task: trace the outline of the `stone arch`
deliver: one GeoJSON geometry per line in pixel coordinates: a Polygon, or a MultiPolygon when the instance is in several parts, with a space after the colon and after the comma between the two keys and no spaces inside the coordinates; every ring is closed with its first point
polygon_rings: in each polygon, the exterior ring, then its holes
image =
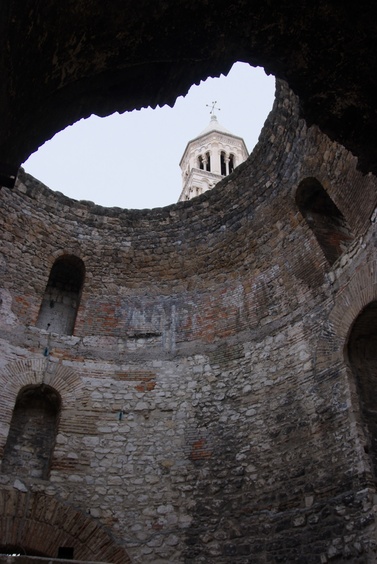
{"type": "Polygon", "coordinates": [[[377,261],[373,260],[356,269],[353,276],[336,296],[334,304],[320,332],[314,356],[314,370],[318,403],[326,413],[334,413],[347,412],[348,424],[348,429],[354,451],[357,456],[357,463],[358,471],[364,473],[368,482],[372,476],[371,459],[367,453],[369,445],[367,445],[364,418],[360,406],[360,389],[355,378],[354,369],[350,361],[348,343],[356,320],[369,304],[377,301],[377,261]]]}
{"type": "Polygon", "coordinates": [[[85,277],[85,266],[82,260],[75,255],[65,254],[58,257],[52,266],[41,305],[36,325],[38,327],[54,333],[71,335],[73,332],[85,277]]]}
{"type": "Polygon", "coordinates": [[[24,387],[18,394],[13,411],[10,427],[4,451],[1,468],[4,473],[47,480],[49,476],[53,452],[55,445],[60,413],[61,398],[51,386],[41,385],[24,387]]]}
{"type": "Polygon", "coordinates": [[[332,265],[341,255],[353,240],[353,234],[345,218],[322,185],[319,180],[313,177],[308,177],[301,181],[297,189],[295,196],[296,204],[316,238],[329,264],[332,265]]]}
{"type": "Polygon", "coordinates": [[[105,562],[113,564],[129,564],[131,560],[124,547],[120,546],[108,531],[92,518],[53,497],[42,493],[28,492],[22,492],[14,488],[3,488],[0,492],[0,518],[1,540],[2,546],[23,547],[26,553],[40,553],[56,559],[60,547],[73,547],[74,560],[87,561],[105,562]]]}
{"type": "Polygon", "coordinates": [[[345,352],[347,358],[347,344],[351,329],[356,319],[365,307],[370,303],[377,300],[377,260],[373,260],[365,264],[355,271],[354,275],[336,296],[334,305],[329,314],[328,319],[324,325],[318,340],[318,344],[316,354],[316,367],[318,373],[342,359],[345,352]]]}
{"type": "Polygon", "coordinates": [[[0,455],[4,447],[8,434],[13,410],[18,395],[21,390],[28,387],[44,385],[51,387],[60,395],[62,404],[62,418],[64,418],[64,408],[82,399],[83,389],[83,385],[77,374],[72,370],[64,365],[52,362],[46,357],[37,358],[17,361],[9,363],[0,373],[0,388],[2,392],[0,395],[0,455]]]}

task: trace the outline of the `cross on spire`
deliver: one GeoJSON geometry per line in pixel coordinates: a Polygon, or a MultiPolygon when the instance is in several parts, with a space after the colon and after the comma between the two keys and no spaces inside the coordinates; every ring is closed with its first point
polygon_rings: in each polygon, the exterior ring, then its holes
{"type": "Polygon", "coordinates": [[[212,103],[210,104],[206,104],[206,107],[210,107],[211,108],[210,115],[213,116],[215,115],[215,109],[219,111],[222,110],[218,107],[216,107],[217,101],[212,101],[212,103]]]}

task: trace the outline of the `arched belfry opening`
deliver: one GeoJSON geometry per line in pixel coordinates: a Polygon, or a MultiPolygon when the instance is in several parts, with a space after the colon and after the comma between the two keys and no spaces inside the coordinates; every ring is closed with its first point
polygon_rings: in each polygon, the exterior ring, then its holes
{"type": "Polygon", "coordinates": [[[229,157],[229,174],[231,174],[233,172],[236,165],[235,164],[235,156],[232,154],[230,154],[229,157]]]}
{"type": "Polygon", "coordinates": [[[226,155],[224,151],[223,150],[220,154],[220,160],[221,174],[222,176],[226,176],[227,172],[226,167],[226,155]]]}
{"type": "Polygon", "coordinates": [[[357,386],[360,404],[360,409],[366,437],[365,449],[369,454],[371,459],[375,480],[377,477],[377,301],[373,301],[364,308],[357,318],[353,325],[349,336],[347,348],[348,358],[357,386]]]}
{"type": "Polygon", "coordinates": [[[2,466],[2,473],[41,479],[48,479],[57,432],[61,403],[60,395],[51,387],[42,384],[37,386],[29,386],[21,390],[17,397],[13,412],[9,431],[4,451],[2,466]]]}
{"type": "Polygon", "coordinates": [[[85,276],[85,267],[83,261],[74,255],[63,255],[56,260],[52,267],[42,302],[36,326],[50,332],[69,335],[73,334],[75,322],[85,276]]]}
{"type": "Polygon", "coordinates": [[[345,218],[341,212],[321,184],[316,178],[311,177],[303,180],[298,187],[296,194],[296,203],[301,213],[312,230],[328,262],[332,265],[340,256],[353,240],[353,234],[345,218]]]}

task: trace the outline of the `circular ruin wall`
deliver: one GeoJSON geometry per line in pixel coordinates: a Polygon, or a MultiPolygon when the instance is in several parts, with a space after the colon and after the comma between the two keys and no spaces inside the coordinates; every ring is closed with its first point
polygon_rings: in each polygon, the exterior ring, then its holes
{"type": "MultiPolygon", "coordinates": [[[[323,326],[331,312],[342,277],[348,280],[366,252],[358,241],[368,239],[369,221],[375,205],[375,180],[356,173],[355,158],[298,117],[297,101],[284,84],[279,84],[275,104],[252,156],[232,176],[196,200],[155,210],[133,211],[102,208],[89,203],[76,202],[51,191],[21,171],[15,190],[2,189],[2,374],[4,384],[1,443],[4,448],[16,396],[23,387],[44,382],[59,391],[63,404],[49,482],[23,478],[27,488],[45,490],[94,517],[131,553],[135,562],[238,561],[251,556],[256,563],[283,555],[292,562],[308,554],[329,554],[335,527],[341,536],[351,521],[354,531],[338,550],[356,552],[355,541],[361,542],[360,555],[369,551],[368,519],[361,534],[359,524],[364,513],[354,495],[367,485],[368,461],[364,456],[361,470],[356,432],[350,433],[348,387],[342,355],[330,360],[318,380],[315,360],[323,326]],[[302,179],[316,177],[348,221],[354,235],[354,261],[341,259],[331,267],[296,205],[295,193],[302,179]],[[73,336],[55,335],[35,327],[44,290],[54,261],[63,254],[77,255],[85,264],[85,280],[73,336]]],[[[320,345],[320,363],[329,358],[325,345],[320,345]]],[[[3,476],[4,489],[12,487],[12,477],[3,476]]],[[[365,492],[364,508],[372,515],[365,492]]]]}
{"type": "MultiPolygon", "coordinates": [[[[4,245],[9,247],[3,258],[13,257],[4,274],[4,282],[14,286],[14,313],[22,318],[25,325],[35,325],[42,295],[54,261],[62,254],[76,255],[85,262],[86,276],[75,332],[76,336],[97,335],[122,336],[133,329],[127,316],[115,315],[111,325],[107,318],[102,327],[96,302],[114,303],[114,312],[120,300],[164,300],[167,304],[173,297],[186,303],[198,302],[198,309],[206,311],[205,304],[218,288],[219,295],[229,286],[229,291],[240,282],[246,285],[245,295],[252,294],[252,285],[257,285],[256,276],[278,266],[285,277],[304,279],[303,291],[307,292],[312,285],[321,285],[328,266],[321,251],[313,240],[295,202],[295,191],[303,178],[314,176],[321,182],[348,220],[356,237],[365,230],[373,202],[373,191],[355,189],[370,182],[354,172],[354,161],[349,154],[330,142],[314,128],[309,129],[298,119],[297,104],[289,105],[286,87],[280,92],[273,111],[267,121],[258,144],[246,165],[242,165],[231,178],[224,180],[215,190],[191,203],[174,205],[163,209],[136,211],[104,208],[83,202],[76,202],[50,190],[21,172],[18,189],[3,206],[11,206],[3,220],[4,245]],[[295,240],[305,230],[309,243],[295,240]],[[360,197],[365,205],[361,210],[360,197]],[[305,262],[311,265],[305,271],[305,262]]],[[[233,316],[226,314],[228,326],[234,334],[260,321],[258,315],[253,314],[251,305],[249,309],[254,320],[240,320],[239,327],[228,321],[233,316]]],[[[182,341],[194,339],[194,328],[183,330],[182,341]]],[[[220,338],[221,330],[214,324],[213,330],[220,338]]]]}

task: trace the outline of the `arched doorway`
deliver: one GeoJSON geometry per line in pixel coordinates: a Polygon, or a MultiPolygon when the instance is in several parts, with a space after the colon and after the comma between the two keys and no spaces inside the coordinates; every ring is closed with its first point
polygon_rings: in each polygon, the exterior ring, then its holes
{"type": "Polygon", "coordinates": [[[375,478],[377,478],[377,301],[373,301],[366,306],[361,312],[355,321],[350,332],[347,347],[348,359],[352,369],[356,381],[362,419],[366,438],[365,449],[368,453],[370,457],[375,478]]]}

